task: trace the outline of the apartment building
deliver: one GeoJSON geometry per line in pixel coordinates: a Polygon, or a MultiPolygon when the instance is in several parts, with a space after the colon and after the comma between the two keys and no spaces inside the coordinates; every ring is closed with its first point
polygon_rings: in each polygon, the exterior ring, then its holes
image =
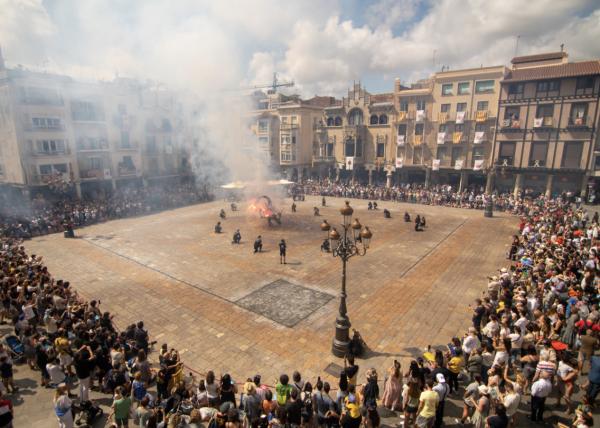
{"type": "Polygon", "coordinates": [[[153,88],[130,79],[118,79],[108,82],[80,82],[65,76],[26,70],[21,68],[9,69],[3,66],[0,70],[0,185],[14,189],[22,189],[25,193],[59,187],[73,191],[80,195],[100,190],[109,190],[129,184],[141,185],[147,180],[153,180],[188,172],[187,155],[181,140],[182,123],[179,117],[180,110],[171,94],[159,88],[153,88]]]}
{"type": "Polygon", "coordinates": [[[600,175],[600,153],[598,149],[598,126],[600,87],[600,64],[599,60],[569,63],[566,51],[512,58],[512,66],[501,83],[498,105],[497,131],[493,147],[493,158],[494,168],[490,177],[490,186],[501,190],[518,192],[527,189],[550,195],[568,191],[590,194],[598,190],[597,179],[600,175]]]}
{"type": "Polygon", "coordinates": [[[368,92],[358,83],[354,83],[353,87],[348,90],[348,94],[342,100],[324,108],[323,124],[319,128],[322,133],[319,137],[319,152],[315,154],[314,160],[322,161],[325,155],[327,162],[334,163],[336,177],[343,180],[348,179],[371,183],[376,182],[384,182],[391,179],[396,155],[395,133],[393,124],[396,120],[397,111],[394,104],[392,93],[388,93],[373,95],[368,92]]]}

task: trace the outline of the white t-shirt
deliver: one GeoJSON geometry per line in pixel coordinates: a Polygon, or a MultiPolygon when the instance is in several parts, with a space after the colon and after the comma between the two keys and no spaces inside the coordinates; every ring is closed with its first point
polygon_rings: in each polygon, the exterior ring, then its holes
{"type": "Polygon", "coordinates": [[[517,411],[520,403],[520,399],[521,399],[520,395],[515,392],[516,393],[507,394],[504,399],[503,403],[506,408],[506,410],[507,416],[512,417],[517,411]]]}
{"type": "Polygon", "coordinates": [[[33,305],[23,305],[22,308],[23,312],[25,316],[25,319],[30,320],[34,318],[35,318],[35,313],[33,309],[33,305]]]}
{"type": "Polygon", "coordinates": [[[523,336],[517,333],[512,333],[507,336],[509,337],[511,341],[511,345],[512,349],[521,349],[523,341],[523,336]]]}
{"type": "Polygon", "coordinates": [[[59,384],[65,381],[66,374],[65,376],[65,374],[62,370],[59,365],[55,365],[50,363],[46,365],[46,368],[49,374],[51,383],[55,384],[59,384]]]}
{"type": "Polygon", "coordinates": [[[464,339],[462,347],[463,352],[468,353],[470,354],[473,350],[477,349],[480,345],[480,341],[479,340],[476,336],[469,335],[464,339]]]}
{"type": "Polygon", "coordinates": [[[562,361],[560,361],[558,365],[557,372],[558,375],[561,379],[567,376],[572,372],[574,372],[574,369],[570,366],[562,361]]]}
{"type": "Polygon", "coordinates": [[[515,326],[518,327],[523,335],[526,333],[527,319],[528,318],[522,317],[515,322],[515,326]]]}

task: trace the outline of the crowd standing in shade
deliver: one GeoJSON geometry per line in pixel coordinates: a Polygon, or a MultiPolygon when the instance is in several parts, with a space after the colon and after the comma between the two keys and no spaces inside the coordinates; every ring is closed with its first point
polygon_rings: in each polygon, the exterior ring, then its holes
{"type": "Polygon", "coordinates": [[[207,187],[193,184],[180,184],[165,186],[152,186],[137,188],[126,188],[116,191],[112,194],[83,200],[68,197],[64,195],[51,201],[40,197],[36,198],[26,207],[21,204],[16,204],[12,201],[0,199],[2,205],[0,211],[0,233],[4,236],[25,238],[63,231],[68,224],[75,228],[102,222],[109,220],[141,215],[211,200],[213,198],[207,187]]]}
{"type": "MultiPolygon", "coordinates": [[[[440,427],[447,409],[446,400],[459,399],[463,404],[462,415],[454,422],[476,427],[514,427],[522,425],[525,416],[516,412],[527,403],[529,419],[538,422],[544,420],[549,397],[572,418],[568,426],[583,428],[592,426],[592,407],[600,390],[600,356],[596,356],[600,326],[598,275],[600,268],[599,223],[597,214],[591,216],[566,200],[538,198],[506,199],[521,221],[509,248],[506,265],[491,275],[482,298],[470,303],[473,324],[462,337],[453,337],[446,348],[424,350],[423,355],[403,367],[397,360],[380,376],[375,368],[361,370],[351,355],[344,359],[344,368],[334,386],[319,378],[310,382],[297,372],[281,375],[276,385],[265,385],[258,374],[236,383],[229,373],[218,376],[212,371],[194,375],[184,366],[178,351],[163,343],[156,352],[142,321],[118,331],[109,313],[102,310],[100,300],[84,301],[68,281],[53,278],[39,256],[27,254],[21,240],[6,232],[1,239],[0,266],[1,319],[12,324],[15,335],[23,345],[23,359],[39,372],[41,385],[55,389],[53,405],[59,427],[73,427],[73,412],[88,402],[90,390],[98,390],[113,397],[109,418],[118,427],[198,427],[204,422],[209,428],[266,427],[379,427],[378,405],[403,414],[403,426],[440,427]],[[580,400],[573,399],[577,390],[584,391],[580,400]]],[[[10,397],[18,392],[12,381],[13,355],[5,345],[0,345],[0,426],[10,426],[13,411],[10,397]]]]}

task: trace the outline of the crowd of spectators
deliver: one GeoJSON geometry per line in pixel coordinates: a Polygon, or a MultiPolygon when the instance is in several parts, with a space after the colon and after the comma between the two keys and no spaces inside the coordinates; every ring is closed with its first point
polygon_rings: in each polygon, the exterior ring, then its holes
{"type": "MultiPolygon", "coordinates": [[[[519,214],[520,222],[507,254],[507,265],[490,275],[483,298],[470,302],[472,325],[463,337],[452,337],[447,348],[429,349],[405,367],[395,360],[381,377],[375,368],[361,371],[351,355],[344,359],[344,369],[333,386],[319,378],[308,382],[297,372],[281,375],[276,386],[264,385],[257,374],[236,385],[228,373],[218,377],[212,372],[189,376],[177,351],[163,344],[156,352],[142,321],[118,331],[109,312],[102,312],[100,300],[84,301],[68,281],[54,279],[39,257],[27,254],[20,239],[6,234],[1,238],[0,265],[1,320],[12,324],[18,341],[23,345],[23,360],[40,373],[40,384],[56,389],[53,405],[60,427],[73,427],[73,411],[88,401],[92,388],[112,396],[111,421],[118,426],[197,428],[204,421],[210,428],[267,427],[379,427],[378,405],[401,413],[404,426],[441,427],[447,399],[461,400],[463,412],[456,422],[477,428],[525,426],[525,406],[528,401],[528,417],[537,423],[543,420],[547,398],[556,398],[556,408],[572,415],[566,426],[585,428],[593,425],[591,409],[600,390],[600,356],[595,356],[600,328],[598,274],[600,269],[599,220],[567,201],[542,197],[511,199],[511,211],[519,214]],[[577,389],[583,391],[579,400],[574,399],[577,389]]],[[[1,399],[0,426],[9,426],[13,411],[8,398],[17,391],[12,381],[12,365],[16,358],[13,346],[0,345],[1,399]]],[[[331,195],[350,196],[346,190],[332,190],[331,195]]]]}
{"type": "Polygon", "coordinates": [[[127,187],[106,195],[102,194],[93,197],[81,199],[68,197],[64,195],[50,199],[39,196],[26,206],[9,201],[3,201],[0,213],[0,235],[14,237],[25,238],[63,231],[68,223],[75,228],[115,219],[147,214],[163,210],[170,209],[205,201],[212,199],[211,194],[207,187],[194,184],[178,184],[176,185],[156,185],[145,187],[127,187]]]}

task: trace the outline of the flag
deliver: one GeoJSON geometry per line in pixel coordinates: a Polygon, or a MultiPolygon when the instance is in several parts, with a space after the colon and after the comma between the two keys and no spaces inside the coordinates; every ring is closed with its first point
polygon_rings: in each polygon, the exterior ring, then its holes
{"type": "Polygon", "coordinates": [[[433,159],[432,162],[432,171],[438,171],[440,168],[440,164],[441,160],[439,159],[433,159]]]}
{"type": "Polygon", "coordinates": [[[459,124],[463,124],[464,122],[465,117],[466,113],[465,111],[461,111],[456,113],[456,123],[459,124]]]}
{"type": "Polygon", "coordinates": [[[462,139],[462,132],[454,132],[453,135],[453,143],[456,144],[460,144],[462,139]]]}
{"type": "Polygon", "coordinates": [[[421,135],[415,135],[414,138],[414,146],[420,146],[423,142],[423,136],[421,135]]]}
{"type": "Polygon", "coordinates": [[[406,113],[408,113],[404,111],[400,111],[399,113],[398,111],[398,121],[402,121],[406,119],[406,113]]]}
{"type": "Polygon", "coordinates": [[[447,122],[448,118],[448,113],[446,112],[440,112],[439,114],[438,121],[439,123],[443,123],[447,122]]]}
{"type": "Polygon", "coordinates": [[[416,118],[415,118],[417,122],[421,122],[424,120],[425,116],[425,110],[417,110],[416,113],[416,118]]]}
{"type": "Polygon", "coordinates": [[[475,132],[474,144],[478,144],[482,143],[484,136],[484,132],[483,132],[477,131],[479,132],[475,132]]]}
{"type": "Polygon", "coordinates": [[[437,143],[438,145],[442,145],[445,143],[445,139],[446,133],[444,132],[438,132],[437,137],[437,143]]]}
{"type": "Polygon", "coordinates": [[[478,171],[482,169],[483,167],[484,160],[482,159],[478,159],[474,161],[473,171],[478,171]]]}
{"type": "Polygon", "coordinates": [[[476,114],[476,121],[479,122],[485,122],[487,119],[487,111],[477,111],[476,114]]]}
{"type": "Polygon", "coordinates": [[[542,127],[543,123],[543,118],[534,118],[534,127],[542,127]]]}
{"type": "Polygon", "coordinates": [[[457,170],[461,170],[463,167],[463,163],[465,162],[461,159],[462,160],[456,160],[455,163],[454,169],[457,170]]]}
{"type": "Polygon", "coordinates": [[[403,146],[405,143],[405,135],[398,135],[397,138],[397,145],[399,146],[403,146]]]}
{"type": "Polygon", "coordinates": [[[396,160],[395,164],[396,168],[402,168],[403,166],[403,159],[401,158],[396,158],[396,160]]]}
{"type": "Polygon", "coordinates": [[[346,170],[353,170],[353,168],[354,162],[353,157],[346,157],[346,163],[345,161],[346,170]]]}

